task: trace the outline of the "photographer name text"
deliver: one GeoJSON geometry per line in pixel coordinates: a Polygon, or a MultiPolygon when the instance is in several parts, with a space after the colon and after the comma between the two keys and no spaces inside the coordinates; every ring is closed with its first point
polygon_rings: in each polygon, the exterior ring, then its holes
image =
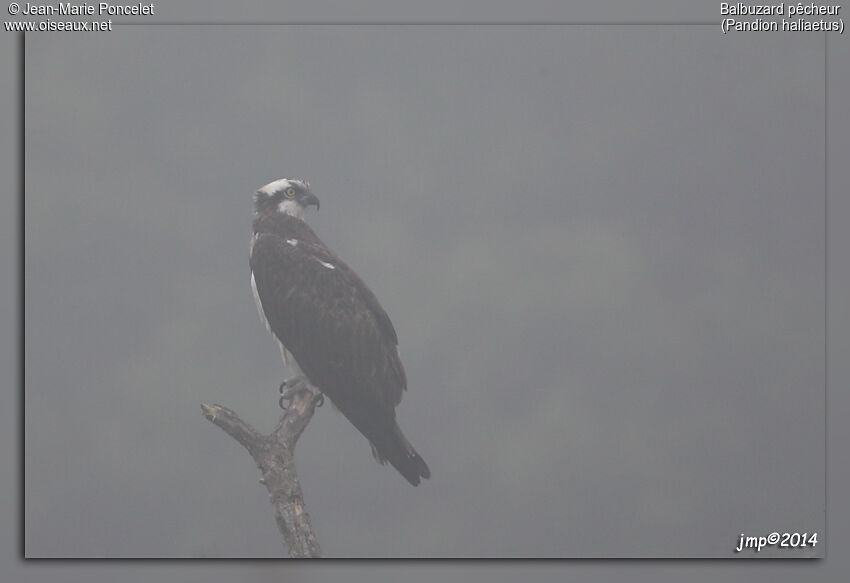
{"type": "Polygon", "coordinates": [[[79,4],[70,3],[42,4],[36,4],[24,3],[20,5],[19,14],[27,16],[147,16],[155,15],[153,3],[145,4],[140,3],[128,5],[124,4],[113,4],[105,2],[94,4],[85,3],[79,4]]]}

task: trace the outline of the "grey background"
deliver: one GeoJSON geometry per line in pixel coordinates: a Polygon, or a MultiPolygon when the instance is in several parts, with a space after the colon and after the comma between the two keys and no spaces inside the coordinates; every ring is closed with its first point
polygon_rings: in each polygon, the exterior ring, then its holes
{"type": "Polygon", "coordinates": [[[739,534],[823,530],[824,293],[823,96],[822,37],[722,37],[709,27],[313,27],[135,27],[114,35],[32,36],[27,46],[26,353],[26,550],[28,556],[278,556],[281,545],[250,458],[198,414],[200,401],[228,404],[262,428],[275,423],[276,386],[284,376],[275,343],[263,330],[248,290],[246,259],[252,191],[278,175],[307,176],[325,205],[310,223],[374,288],[397,327],[411,385],[399,413],[403,427],[433,468],[434,480],[416,491],[371,461],[366,442],[332,409],[323,410],[298,449],[299,469],[320,540],[330,556],[729,556],[739,534]]]}
{"type": "MultiPolygon", "coordinates": [[[[841,327],[839,323],[846,322],[846,309],[842,311],[842,303],[834,301],[837,294],[840,299],[840,292],[843,288],[846,292],[846,261],[842,265],[842,260],[847,258],[839,253],[832,251],[830,257],[830,287],[832,300],[830,306],[830,352],[833,356],[842,354],[841,345],[842,341],[846,349],[846,335],[841,333],[847,327],[841,327]],[[838,289],[839,295],[834,292],[838,289]]],[[[830,62],[837,72],[831,76],[831,94],[835,93],[840,95],[842,91],[846,89],[846,59],[842,59],[840,51],[841,45],[830,44],[831,54],[838,53],[839,57],[832,57],[830,62]]],[[[559,572],[559,566],[543,565],[538,567],[524,563],[525,567],[510,568],[506,566],[499,568],[500,572],[509,573],[522,569],[525,574],[530,574],[538,578],[546,578],[559,572]]],[[[841,123],[847,123],[838,116],[832,116],[836,129],[830,135],[833,152],[840,151],[842,147],[846,153],[846,133],[841,132],[841,123]]],[[[843,371],[841,362],[838,358],[831,358],[830,363],[830,383],[832,387],[836,386],[836,380],[840,381],[843,372],[846,380],[846,371],[843,371]]],[[[700,567],[691,563],[689,566],[679,564],[666,567],[660,571],[653,571],[656,575],[664,573],[692,573],[700,567]]],[[[831,190],[839,190],[843,179],[846,185],[846,174],[842,174],[842,168],[836,164],[832,164],[831,175],[836,177],[831,182],[831,190]]],[[[758,570],[750,569],[746,570],[752,578],[759,578],[763,575],[772,577],[776,575],[777,568],[775,564],[771,566],[766,565],[758,570]]],[[[830,419],[839,419],[841,415],[836,412],[841,405],[841,394],[832,391],[830,395],[830,419]]],[[[9,423],[4,423],[5,436],[14,437],[12,430],[15,425],[13,421],[14,407],[6,406],[2,409],[9,423]]],[[[843,200],[832,197],[830,201],[830,217],[842,216],[842,212],[846,212],[846,208],[842,209],[843,200]]],[[[841,230],[833,227],[830,231],[830,250],[840,248],[841,230]]],[[[622,572],[631,572],[634,568],[633,564],[620,564],[620,567],[614,566],[606,570],[608,576],[622,572]]],[[[834,540],[836,536],[840,537],[844,531],[840,520],[833,520],[831,524],[830,534],[834,540]]],[[[388,574],[402,570],[407,574],[419,572],[424,573],[425,569],[416,569],[410,570],[406,567],[398,567],[397,569],[385,568],[378,572],[388,574]]],[[[817,567],[807,567],[807,569],[816,568],[818,573],[826,573],[828,564],[835,566],[840,558],[836,556],[835,560],[819,563],[817,567]]],[[[569,565],[569,569],[585,573],[599,564],[569,565]]],[[[218,567],[212,570],[213,573],[227,573],[227,578],[233,578],[234,570],[217,563],[218,567]]],[[[34,565],[30,565],[21,572],[40,573],[45,574],[48,569],[34,565]]],[[[838,470],[831,470],[830,475],[831,482],[840,480],[842,468],[847,466],[838,466],[838,470]]],[[[833,437],[841,432],[842,428],[836,423],[830,423],[830,436],[833,437]]],[[[14,223],[10,221],[11,227],[3,231],[10,244],[14,241],[10,234],[13,230],[14,223]]],[[[12,310],[4,311],[5,320],[11,324],[13,321],[12,310]]],[[[483,569],[474,571],[488,577],[493,574],[492,570],[483,569]]],[[[252,573],[257,573],[257,569],[247,569],[239,572],[245,572],[247,577],[253,579],[252,573]]],[[[14,483],[8,474],[3,473],[4,484],[10,485],[14,483]]],[[[148,570],[147,573],[155,572],[167,574],[171,572],[171,568],[163,570],[148,570]]],[[[833,446],[830,450],[831,456],[840,455],[841,451],[833,446]]],[[[412,392],[408,396],[402,409],[404,411],[414,393],[412,392]]],[[[4,291],[11,291],[11,282],[4,282],[4,291]]],[[[210,570],[201,569],[200,571],[192,569],[190,573],[210,573],[210,570]]],[[[4,253],[4,259],[8,259],[12,263],[13,253],[4,253]]],[[[260,572],[277,572],[272,568],[266,569],[258,568],[260,572]]],[[[8,511],[9,516],[13,515],[11,508],[4,504],[4,511],[8,511]]],[[[349,257],[350,261],[362,272],[365,270],[349,257]]],[[[4,47],[8,45],[14,47],[8,40],[8,34],[4,39],[4,47]]],[[[136,566],[130,571],[139,573],[144,570],[136,566]]],[[[102,567],[101,572],[112,572],[112,568],[102,567]]],[[[9,147],[10,156],[4,157],[4,161],[12,158],[11,154],[14,150],[9,147]]],[[[188,569],[178,569],[185,578],[188,569]]],[[[324,211],[315,220],[320,221],[325,215],[324,211]]],[[[840,219],[831,218],[831,226],[835,220],[840,224],[840,219]]],[[[4,215],[8,221],[15,215],[4,215]]],[[[390,302],[380,294],[386,305],[390,302]]],[[[643,563],[644,569],[650,569],[651,567],[643,563]]],[[[322,573],[330,573],[331,569],[325,569],[322,573]]],[[[836,508],[840,514],[840,506],[832,506],[836,508]]],[[[373,287],[378,288],[377,283],[373,282],[373,287]]],[[[5,399],[4,404],[9,404],[9,400],[5,399]]],[[[4,455],[9,452],[4,447],[4,455]]],[[[11,292],[7,297],[14,298],[11,292]]],[[[837,102],[833,97],[831,104],[837,102]]],[[[398,316],[394,314],[394,319],[398,320],[398,316]]],[[[733,568],[726,564],[724,568],[733,568]]],[[[8,438],[7,443],[14,441],[8,438]]],[[[831,158],[837,158],[834,153],[831,158]]],[[[10,246],[4,246],[8,251],[10,246]]],[[[784,569],[791,568],[784,565],[784,569]]],[[[303,466],[303,461],[298,463],[303,466]]],[[[4,136],[10,134],[4,132],[4,136]]],[[[55,568],[61,568],[58,564],[55,568]]],[[[15,304],[9,302],[10,306],[15,304]]],[[[300,456],[304,455],[299,451],[300,456]]],[[[330,243],[330,238],[326,236],[330,243]]],[[[10,343],[10,348],[14,345],[10,343]]]]}

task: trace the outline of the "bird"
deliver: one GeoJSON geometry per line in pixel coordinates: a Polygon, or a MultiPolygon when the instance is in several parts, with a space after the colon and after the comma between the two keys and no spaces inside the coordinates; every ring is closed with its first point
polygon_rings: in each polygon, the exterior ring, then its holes
{"type": "Polygon", "coordinates": [[[315,389],[322,397],[327,396],[333,404],[370,443],[373,457],[381,464],[390,463],[413,487],[431,476],[430,468],[402,432],[396,420],[396,410],[407,387],[407,379],[398,348],[398,338],[392,322],[372,291],[353,270],[325,245],[305,221],[305,212],[313,205],[318,212],[320,203],[306,180],[280,178],[255,191],[250,252],[251,286],[260,316],[269,331],[278,341],[285,366],[296,375],[281,384],[282,401],[302,390],[315,389]]]}

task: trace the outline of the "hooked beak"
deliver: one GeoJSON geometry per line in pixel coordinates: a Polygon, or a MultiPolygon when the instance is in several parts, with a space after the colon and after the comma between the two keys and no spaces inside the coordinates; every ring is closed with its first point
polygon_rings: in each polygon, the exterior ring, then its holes
{"type": "Polygon", "coordinates": [[[305,208],[311,205],[314,205],[318,212],[320,205],[320,201],[315,195],[311,193],[307,193],[299,202],[305,208]]]}

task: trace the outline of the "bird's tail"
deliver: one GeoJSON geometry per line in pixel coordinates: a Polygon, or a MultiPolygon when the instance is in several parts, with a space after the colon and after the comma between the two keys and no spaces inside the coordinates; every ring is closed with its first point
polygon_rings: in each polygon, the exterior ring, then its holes
{"type": "Polygon", "coordinates": [[[429,479],[431,475],[430,470],[424,460],[405,437],[397,423],[395,423],[392,432],[384,439],[378,440],[378,443],[371,442],[373,456],[382,464],[389,462],[412,486],[418,486],[421,478],[429,479]]]}

